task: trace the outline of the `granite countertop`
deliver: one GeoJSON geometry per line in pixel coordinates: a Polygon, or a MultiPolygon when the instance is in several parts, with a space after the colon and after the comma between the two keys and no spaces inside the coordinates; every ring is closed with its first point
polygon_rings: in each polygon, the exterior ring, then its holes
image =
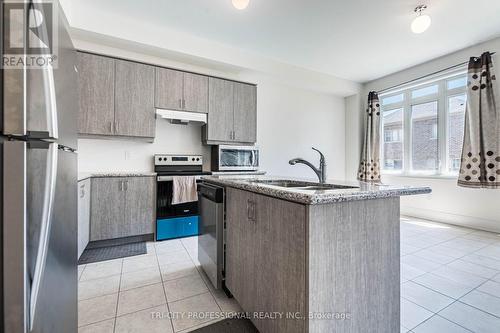
{"type": "Polygon", "coordinates": [[[278,177],[250,176],[244,177],[238,176],[230,177],[208,176],[203,178],[205,181],[224,186],[232,187],[279,198],[285,200],[311,205],[360,200],[395,197],[430,193],[432,191],[430,187],[423,186],[419,187],[413,186],[381,184],[375,184],[363,182],[350,182],[329,180],[327,183],[343,186],[350,186],[355,188],[345,188],[329,190],[307,190],[298,188],[282,187],[257,182],[263,180],[286,180],[311,182],[311,180],[298,179],[287,177],[278,177]]]}
{"type": "Polygon", "coordinates": [[[103,177],[155,177],[157,173],[153,172],[129,172],[125,171],[123,172],[79,172],[78,175],[78,181],[84,180],[88,178],[103,177]]]}

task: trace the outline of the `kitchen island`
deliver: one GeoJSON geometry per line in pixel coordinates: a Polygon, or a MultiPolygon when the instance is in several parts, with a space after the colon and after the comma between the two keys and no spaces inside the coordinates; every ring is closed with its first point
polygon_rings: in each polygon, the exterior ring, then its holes
{"type": "Polygon", "coordinates": [[[203,181],[226,187],[226,251],[225,272],[226,286],[261,333],[274,332],[344,332],[400,332],[400,271],[399,196],[430,193],[431,188],[354,183],[327,182],[331,185],[265,177],[231,178],[207,177],[203,181]]]}

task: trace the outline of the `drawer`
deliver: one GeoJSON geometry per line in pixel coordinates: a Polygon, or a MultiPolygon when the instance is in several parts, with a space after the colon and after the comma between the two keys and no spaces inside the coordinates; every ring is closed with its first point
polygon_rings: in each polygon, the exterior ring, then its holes
{"type": "Polygon", "coordinates": [[[157,234],[156,239],[161,240],[184,237],[191,236],[199,234],[199,216],[191,216],[189,217],[181,217],[177,218],[161,219],[157,220],[157,234]]]}

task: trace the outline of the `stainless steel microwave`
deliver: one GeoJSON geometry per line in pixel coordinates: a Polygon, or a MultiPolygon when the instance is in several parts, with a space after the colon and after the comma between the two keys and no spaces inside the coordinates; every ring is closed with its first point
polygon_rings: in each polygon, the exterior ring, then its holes
{"type": "Polygon", "coordinates": [[[211,156],[212,164],[212,171],[253,171],[259,169],[259,148],[255,146],[243,146],[221,145],[216,146],[212,146],[212,152],[211,156]]]}

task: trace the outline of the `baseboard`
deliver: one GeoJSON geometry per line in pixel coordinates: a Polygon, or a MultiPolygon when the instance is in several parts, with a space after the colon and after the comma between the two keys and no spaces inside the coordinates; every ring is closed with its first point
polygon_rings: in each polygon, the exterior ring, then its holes
{"type": "Polygon", "coordinates": [[[420,208],[404,206],[402,204],[401,209],[401,214],[406,216],[427,219],[454,225],[472,228],[491,232],[500,233],[500,221],[469,216],[455,214],[420,208]]]}
{"type": "Polygon", "coordinates": [[[144,235],[132,236],[128,237],[118,238],[105,240],[95,241],[89,242],[89,243],[86,248],[90,249],[95,248],[107,247],[127,244],[134,243],[149,241],[154,241],[154,234],[146,234],[144,235]]]}

